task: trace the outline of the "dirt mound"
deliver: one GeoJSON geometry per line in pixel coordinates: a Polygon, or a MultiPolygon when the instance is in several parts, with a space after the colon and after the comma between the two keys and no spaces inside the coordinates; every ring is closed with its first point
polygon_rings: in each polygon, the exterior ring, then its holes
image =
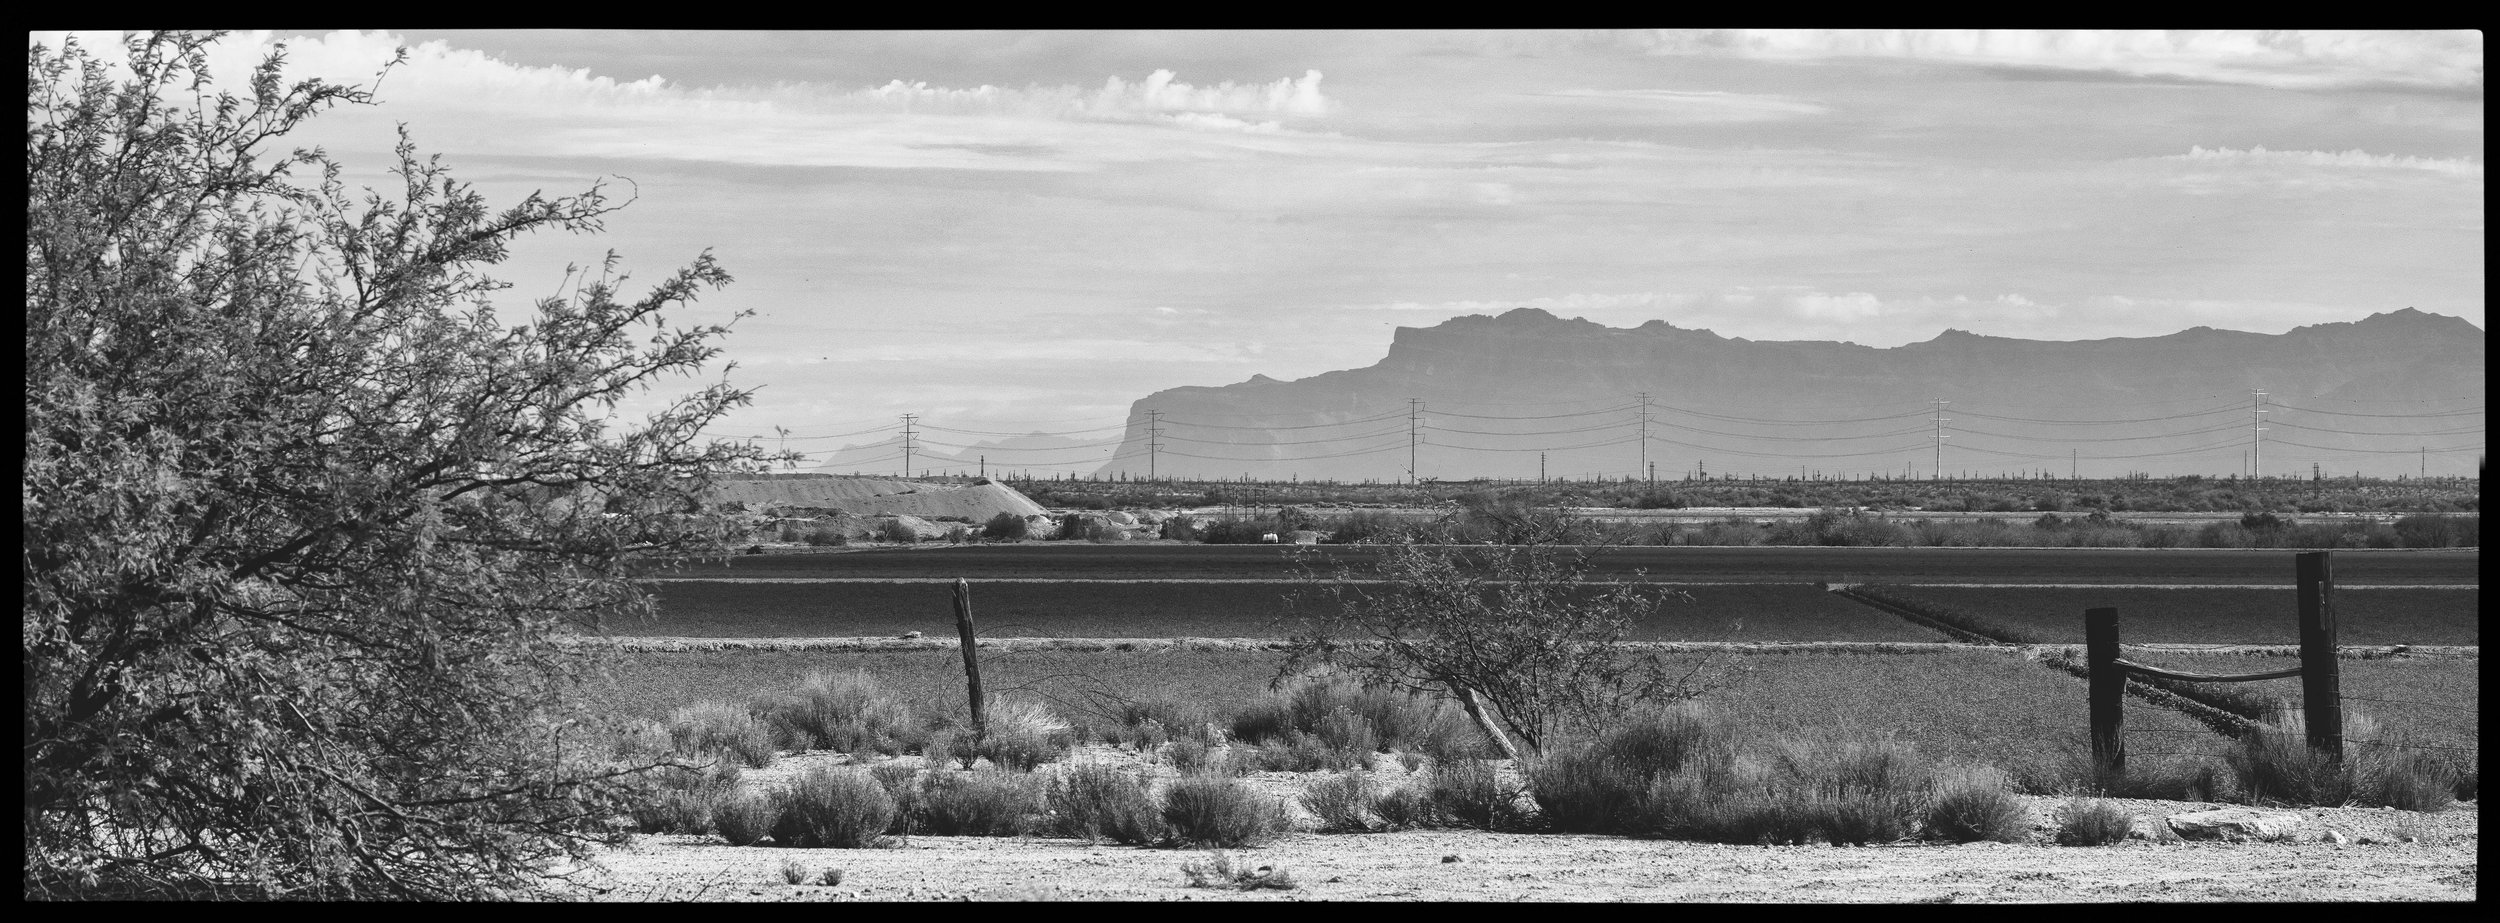
{"type": "Polygon", "coordinates": [[[1019,492],[995,481],[977,480],[965,485],[907,480],[846,477],[779,477],[763,479],[724,481],[713,486],[713,503],[741,503],[750,511],[779,510],[785,515],[804,515],[806,511],[839,511],[856,515],[897,514],[929,519],[954,516],[980,525],[1001,512],[1022,516],[1042,515],[1044,509],[1019,492]]]}

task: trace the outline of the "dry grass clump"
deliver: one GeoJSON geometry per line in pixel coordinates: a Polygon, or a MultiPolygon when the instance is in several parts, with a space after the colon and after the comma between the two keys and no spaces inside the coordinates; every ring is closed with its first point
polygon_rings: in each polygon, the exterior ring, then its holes
{"type": "Polygon", "coordinates": [[[913,826],[924,834],[947,836],[1023,836],[1033,831],[1045,809],[1044,794],[1040,781],[1030,774],[992,768],[965,773],[941,772],[928,776],[922,787],[913,826]]]}
{"type": "Polygon", "coordinates": [[[667,723],[673,749],[682,754],[693,756],[725,752],[734,754],[749,766],[758,768],[768,765],[777,756],[774,733],[770,724],[745,707],[718,701],[705,701],[676,710],[667,723]]]}
{"type": "Polygon", "coordinates": [[[1563,832],[1623,833],[1641,825],[1640,805],[1657,779],[1673,774],[1707,752],[1725,750],[1732,746],[1727,729],[1688,707],[1641,712],[1627,716],[1612,730],[1591,741],[1566,742],[1528,765],[1525,774],[1546,827],[1563,832]]]}
{"type": "Polygon", "coordinates": [[[1063,758],[1074,741],[1070,724],[1043,705],[1029,700],[993,698],[985,706],[986,729],[972,749],[974,753],[998,766],[1028,772],[1042,764],[1063,758]]]}
{"type": "Polygon", "coordinates": [[[1252,890],[1267,889],[1290,890],[1299,885],[1284,868],[1270,866],[1249,867],[1245,864],[1237,865],[1223,851],[1214,851],[1208,859],[1186,862],[1180,867],[1189,887],[1252,890]]]}
{"type": "Polygon", "coordinates": [[[2128,834],[2131,818],[2122,808],[2106,800],[2080,797],[2071,799],[2058,810],[2056,817],[2058,824],[2056,839],[2060,845],[2077,846],[2097,846],[2122,842],[2128,834]]]}
{"type": "Polygon", "coordinates": [[[2329,806],[2354,804],[2420,811],[2442,810],[2452,804],[2460,787],[2457,768],[2431,751],[2408,748],[2404,736],[2349,708],[2344,714],[2344,759],[2337,761],[2308,745],[2304,715],[2297,711],[2282,708],[2242,737],[2239,749],[2226,758],[2250,801],[2329,806]]]}
{"type": "Polygon", "coordinates": [[[1434,819],[1430,798],[1421,785],[1409,783],[1382,788],[1374,793],[1368,806],[1372,815],[1378,818],[1385,829],[1394,830],[1416,829],[1433,825],[1434,819]]]}
{"type": "Polygon", "coordinates": [[[1515,786],[1503,783],[1493,762],[1488,760],[1457,760],[1434,765],[1423,784],[1425,799],[1430,806],[1433,826],[1451,826],[1490,831],[1526,829],[1527,818],[1517,805],[1521,793],[1515,786]]]}
{"type": "Polygon", "coordinates": [[[1959,843],[1980,841],[2021,842],[2028,839],[2031,825],[2029,808],[2006,787],[2002,774],[1993,770],[1966,773],[1939,785],[1937,793],[1925,816],[1923,825],[1927,838],[1959,843]]]}
{"type": "Polygon", "coordinates": [[[787,847],[822,848],[864,848],[876,846],[899,810],[894,798],[879,782],[864,771],[818,767],[793,783],[776,801],[777,813],[771,832],[776,844],[787,847]]]}
{"type": "Polygon", "coordinates": [[[895,756],[922,745],[926,736],[908,702],[887,691],[863,670],[838,673],[819,671],[807,674],[797,692],[773,702],[766,710],[770,720],[793,743],[803,748],[850,753],[875,752],[895,756]]]}
{"type": "Polygon", "coordinates": [[[1376,787],[1366,773],[1332,772],[1322,778],[1306,783],[1299,795],[1300,803],[1318,818],[1321,832],[1366,832],[1371,829],[1370,808],[1377,798],[1376,787]]]}
{"type": "Polygon", "coordinates": [[[1167,829],[1162,817],[1162,806],[1141,774],[1098,764],[1075,766],[1055,779],[1047,795],[1052,833],[1092,841],[1105,839],[1126,845],[1150,845],[1167,839],[1167,829]]]}
{"type": "Polygon", "coordinates": [[[771,797],[753,788],[742,786],[722,794],[712,805],[711,817],[712,829],[733,846],[751,846],[770,835],[777,816],[777,809],[771,797]]]}
{"type": "Polygon", "coordinates": [[[1595,739],[1562,746],[1526,769],[1545,828],[1731,843],[1801,843],[1821,841],[1841,845],[1893,842],[1916,833],[1932,802],[1936,785],[1935,772],[1906,744],[1888,737],[1763,737],[1696,708],[1687,706],[1632,714],[1595,739]]]}
{"type": "Polygon", "coordinates": [[[640,782],[640,795],[629,812],[637,830],[644,833],[701,834],[711,829],[714,802],[738,783],[741,773],[740,764],[726,755],[714,754],[706,764],[659,766],[644,774],[640,782]]]}
{"type": "Polygon", "coordinates": [[[1252,845],[1271,839],[1288,828],[1288,818],[1281,805],[1238,779],[1209,776],[1190,776],[1173,781],[1165,791],[1162,817],[1168,829],[1168,840],[1179,844],[1230,847],[1252,845]]]}

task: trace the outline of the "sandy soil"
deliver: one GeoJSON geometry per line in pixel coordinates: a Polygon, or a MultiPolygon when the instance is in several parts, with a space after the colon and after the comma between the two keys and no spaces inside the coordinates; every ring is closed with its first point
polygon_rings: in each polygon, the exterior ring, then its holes
{"type": "MultiPolygon", "coordinates": [[[[585,899],[614,901],[1227,900],[1494,900],[1790,902],[2471,901],[2477,896],[2478,810],[2473,802],[2436,814],[2362,808],[2299,809],[2304,824],[2292,841],[2231,843],[2160,840],[2093,848],[2048,846],[2059,798],[2031,797],[2035,842],[2019,844],[1758,847],[1685,843],[1600,836],[1428,831],[1364,834],[1293,833],[1262,847],[1230,851],[1236,865],[1283,870],[1298,887],[1247,891],[1189,887],[1180,865],[1210,857],[1204,850],[1147,849],[1046,838],[911,837],[886,850],[811,850],[730,846],[716,837],[647,836],[605,853],[583,879],[585,899]],[[845,872],[839,886],[785,884],[782,867],[793,859],[813,871],[836,866],[845,872]],[[2331,830],[2346,842],[2323,840],[2331,830]]],[[[787,757],[748,778],[772,785],[814,765],[847,761],[834,753],[787,757]]],[[[2121,800],[2123,808],[2152,819],[2221,805],[2121,800]]],[[[1247,777],[1274,795],[1298,792],[1302,776],[1258,772],[1247,777]]],[[[1079,759],[1120,759],[1120,754],[1088,748],[1079,759]]],[[[1404,773],[1392,764],[1379,771],[1385,782],[1404,773]]]]}

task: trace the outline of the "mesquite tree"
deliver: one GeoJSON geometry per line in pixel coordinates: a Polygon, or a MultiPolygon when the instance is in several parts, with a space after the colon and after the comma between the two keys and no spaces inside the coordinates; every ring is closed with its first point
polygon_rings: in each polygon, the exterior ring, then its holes
{"type": "Polygon", "coordinates": [[[631,771],[572,704],[597,667],[563,636],[650,612],[627,567],[637,555],[714,549],[721,535],[693,505],[710,476],[761,460],[754,449],[698,441],[697,431],[749,397],[721,382],[669,399],[651,386],[702,370],[731,320],[677,327],[663,319],[729,279],[707,253],[635,298],[613,268],[506,321],[490,303],[503,285],[478,274],[529,231],[593,232],[615,207],[599,189],[495,210],[400,135],[395,190],[350,192],[327,155],[268,146],[329,106],[372,102],[363,88],[283,79],[283,49],[257,67],[243,96],[217,91],[203,71],[211,35],[132,36],[126,63],[109,65],[73,43],[29,54],[23,673],[26,895],[111,893],[335,897],[477,897],[539,888],[607,830],[631,771]]]}
{"type": "Polygon", "coordinates": [[[1295,612],[1282,675],[1322,667],[1345,669],[1364,682],[1454,698],[1507,756],[1518,757],[1509,739],[1515,737],[1539,754],[1557,732],[1594,729],[1629,708],[1693,698],[1706,690],[1696,682],[1701,663],[1677,672],[1656,654],[1624,643],[1635,626],[1670,599],[1690,599],[1682,591],[1629,581],[1606,585],[1589,579],[1590,560],[1582,550],[1549,544],[1474,547],[1409,543],[1384,547],[1370,566],[1337,565],[1332,571],[1305,565],[1304,589],[1289,599],[1295,612]]]}

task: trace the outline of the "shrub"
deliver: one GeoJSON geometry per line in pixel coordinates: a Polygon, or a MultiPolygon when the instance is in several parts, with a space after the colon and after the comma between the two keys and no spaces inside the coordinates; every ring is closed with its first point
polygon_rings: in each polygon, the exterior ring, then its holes
{"type": "Polygon", "coordinates": [[[1071,726],[1041,704],[1023,699],[994,699],[985,705],[986,731],[974,749],[976,754],[999,766],[1028,772],[1063,755],[1072,742],[1071,726]]]}
{"type": "Polygon", "coordinates": [[[650,792],[647,800],[635,804],[628,810],[637,830],[643,833],[701,834],[711,827],[714,790],[707,789],[663,789],[650,792]]]}
{"type": "Polygon", "coordinates": [[[940,729],[929,732],[923,747],[924,765],[934,768],[941,767],[951,761],[965,769],[971,769],[980,755],[973,735],[968,732],[954,729],[940,729]]]}
{"type": "Polygon", "coordinates": [[[1161,816],[1161,805],[1141,775],[1098,764],[1076,766],[1054,780],[1048,794],[1052,830],[1059,835],[1089,840],[1107,839],[1126,845],[1149,845],[1166,839],[1166,827],[1161,816]]]}
{"type": "Polygon", "coordinates": [[[1201,535],[1194,518],[1183,515],[1168,518],[1160,524],[1158,535],[1161,539],[1180,541],[1201,541],[1201,535]]]}
{"type": "Polygon", "coordinates": [[[842,868],[829,866],[822,870],[817,879],[817,884],[829,887],[840,885],[845,877],[845,872],[842,868]]]}
{"type": "Polygon", "coordinates": [[[1494,762],[1487,760],[1458,760],[1436,765],[1426,779],[1426,793],[1436,818],[1453,825],[1487,831],[1519,829],[1525,825],[1516,804],[1518,791],[1501,783],[1494,762]]]}
{"type": "Polygon", "coordinates": [[[915,827],[926,834],[954,836],[1021,836],[1031,832],[1045,807],[1042,790],[1032,775],[991,769],[964,773],[941,772],[930,777],[923,787],[915,827]]]}
{"type": "Polygon", "coordinates": [[[874,846],[895,817],[897,804],[883,786],[865,772],[818,767],[798,779],[779,797],[772,835],[778,845],[814,848],[862,848],[874,846]]]}
{"type": "Polygon", "coordinates": [[[782,875],[785,882],[791,885],[803,884],[808,878],[808,868],[796,858],[783,860],[782,869],[782,875]]]}
{"type": "Polygon", "coordinates": [[[1348,768],[1356,759],[1344,751],[1330,749],[1317,736],[1290,730],[1283,739],[1271,739],[1269,743],[1250,749],[1240,757],[1245,769],[1253,771],[1286,772],[1299,773],[1348,768]]]}
{"type": "Polygon", "coordinates": [[[984,524],[981,534],[984,539],[995,541],[1013,541],[1025,539],[1029,533],[1029,525],[1023,517],[1014,513],[1002,511],[992,517],[984,524]]]}
{"type": "MultiPolygon", "coordinates": [[[[1540,752],[1547,733],[1596,720],[1638,702],[1679,700],[1699,693],[1688,672],[1677,675],[1656,652],[1632,650],[1623,645],[1636,623],[1655,614],[1662,600],[1660,588],[1627,583],[1598,588],[1588,579],[1592,565],[1584,553],[1546,545],[1491,549],[1390,545],[1365,571],[1341,568],[1332,579],[1306,572],[1305,606],[1292,632],[1287,669],[1330,665],[1374,686],[1432,690],[1455,699],[1469,696],[1528,750],[1540,752]]],[[[1541,519],[1487,511],[1510,527],[1545,535],[1541,519]]]]}
{"type": "Polygon", "coordinates": [[[770,834],[775,818],[775,806],[770,796],[751,788],[739,788],[723,794],[713,805],[711,820],[713,829],[733,846],[751,846],[770,834]]]}
{"type": "Polygon", "coordinates": [[[1998,784],[1968,783],[1943,788],[1927,812],[1923,828],[1929,837],[1954,842],[2021,842],[2028,838],[2031,820],[2028,808],[2020,799],[1998,784]]]}
{"type": "Polygon", "coordinates": [[[1211,763],[1219,759],[1210,756],[1211,746],[1203,740],[1190,737],[1173,739],[1164,752],[1164,758],[1184,774],[1197,774],[1209,768],[1211,763]]]}
{"type": "Polygon", "coordinates": [[[1245,518],[1225,517],[1199,528],[1200,541],[1210,544],[1252,544],[1264,542],[1267,534],[1281,534],[1284,530],[1273,520],[1265,518],[1245,518]]]}
{"type": "Polygon", "coordinates": [[[1434,819],[1428,794],[1420,787],[1413,784],[1401,784],[1376,791],[1369,805],[1371,813],[1378,818],[1387,829],[1394,830],[1412,829],[1431,825],[1434,819]]]}
{"type": "Polygon", "coordinates": [[[1935,783],[1933,770],[1906,744],[1889,737],[1861,737],[1836,740],[1788,738],[1778,742],[1775,765],[1788,798],[1803,801],[1815,815],[1821,837],[1836,845],[1861,845],[1896,841],[1913,833],[1930,800],[1935,783]]]}
{"type": "Polygon", "coordinates": [[[883,541],[902,543],[917,543],[920,539],[919,533],[913,527],[899,519],[880,519],[875,529],[877,538],[883,541]]]}
{"type": "Polygon", "coordinates": [[[1285,869],[1265,866],[1255,868],[1235,865],[1225,853],[1216,850],[1209,859],[1186,862],[1180,867],[1189,887],[1232,888],[1243,890],[1273,889],[1290,890],[1299,886],[1285,869]]]}
{"type": "Polygon", "coordinates": [[[2349,709],[2344,714],[2345,759],[2337,761],[2307,745],[2305,718],[2298,710],[2280,709],[2241,738],[2240,748],[2227,759],[2248,799],[2325,806],[2358,804],[2420,810],[2443,810],[2453,799],[2459,783],[2455,767],[2429,753],[2407,747],[2404,736],[2384,728],[2367,716],[2349,709]]]}
{"type": "Polygon", "coordinates": [[[2057,811],[2057,841],[2060,845],[2077,846],[2095,846],[2112,844],[2124,840],[2129,830],[2131,818],[2124,810],[2109,801],[2093,798],[2076,798],[2070,800],[2057,811]]]}
{"type": "Polygon", "coordinates": [[[1636,712],[1593,741],[1560,747],[1525,766],[1530,789],[1548,827],[1566,832],[1626,832],[1635,821],[1639,803],[1659,778],[1676,772],[1707,749],[1729,747],[1728,732],[1696,711],[1690,708],[1636,712]]]}
{"type": "Polygon", "coordinates": [[[1172,782],[1165,792],[1162,815],[1172,840],[1185,845],[1244,846],[1269,840],[1286,828],[1287,822],[1282,806],[1237,779],[1201,775],[1184,777],[1172,782]]]}
{"type": "Polygon", "coordinates": [[[798,692],[777,702],[770,711],[770,720],[809,748],[854,753],[872,751],[889,755],[901,754],[919,742],[922,735],[911,707],[901,698],[887,692],[862,670],[842,673],[812,672],[806,675],[798,692]]]}
{"type": "Polygon", "coordinates": [[[776,756],[773,733],[769,724],[744,707],[716,701],[706,701],[682,708],[673,713],[668,725],[673,746],[682,754],[694,756],[720,752],[734,753],[750,767],[767,766],[776,756]]]}
{"type": "Polygon", "coordinates": [[[1375,799],[1374,788],[1368,775],[1354,772],[1334,772],[1305,784],[1299,795],[1300,804],[1317,816],[1322,832],[1364,832],[1372,827],[1366,813],[1375,799]]]}
{"type": "Polygon", "coordinates": [[[1397,517],[1382,512],[1364,511],[1350,514],[1337,522],[1329,532],[1327,541],[1334,544],[1358,544],[1396,542],[1403,536],[1405,530],[1402,522],[1397,517]]]}

